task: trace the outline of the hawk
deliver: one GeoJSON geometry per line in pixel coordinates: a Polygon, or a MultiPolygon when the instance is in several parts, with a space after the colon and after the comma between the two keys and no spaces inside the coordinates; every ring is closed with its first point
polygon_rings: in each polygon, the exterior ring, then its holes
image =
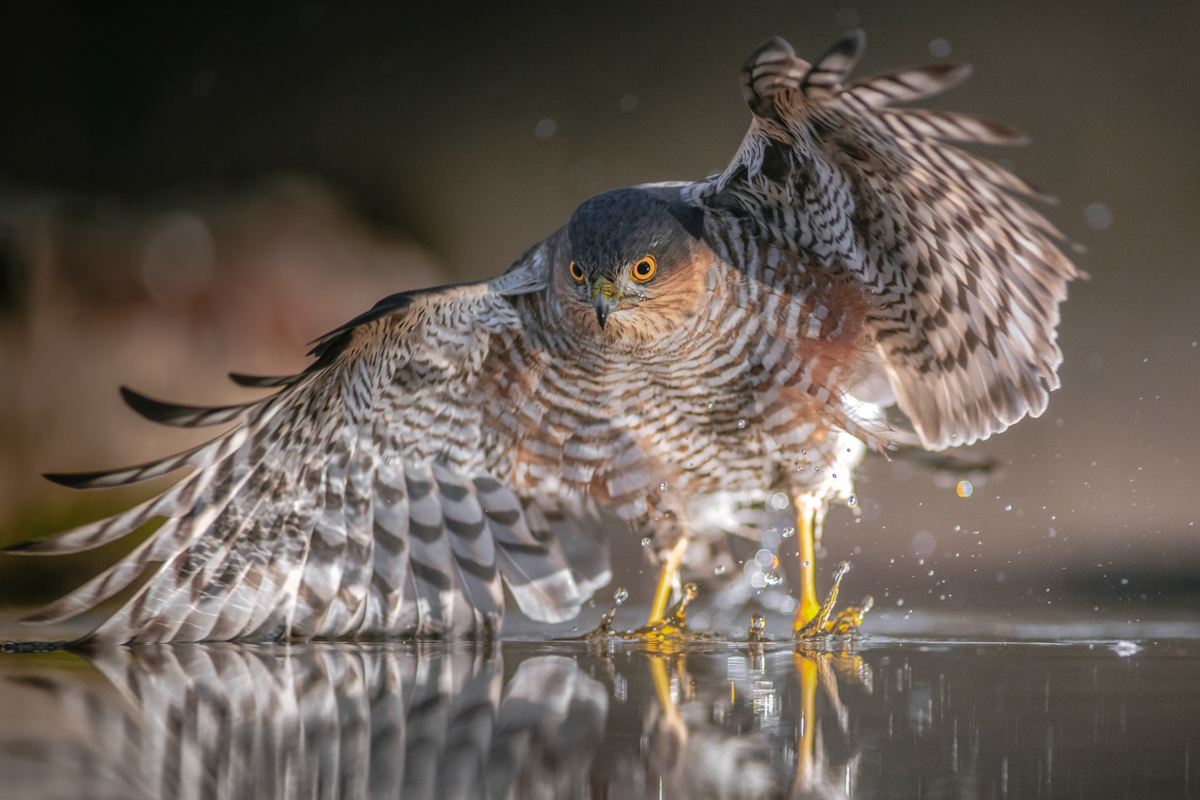
{"type": "Polygon", "coordinates": [[[643,185],[599,194],[583,203],[565,224],[493,280],[395,294],[316,342],[311,367],[288,378],[232,377],[243,386],[276,388],[275,394],[240,406],[212,408],[172,405],[122,390],[135,411],[174,427],[233,424],[229,431],[185,453],[127,469],[48,477],[71,487],[108,487],[190,469],[169,491],[113,517],[15,548],[20,553],[67,553],[103,545],[159,517],[162,525],[122,561],[28,619],[44,623],[80,614],[126,586],[152,562],[162,565],[90,638],[108,643],[375,636],[453,637],[494,634],[503,618],[506,585],[526,615],[545,622],[569,620],[608,574],[572,565],[567,544],[595,513],[615,513],[659,554],[663,570],[649,621],[663,620],[672,582],[705,501],[721,493],[788,492],[799,509],[803,574],[795,626],[801,636],[827,629],[814,591],[812,541],[829,501],[849,495],[852,470],[867,448],[883,452],[906,435],[888,426],[881,410],[893,401],[910,418],[919,444],[932,450],[979,441],[1045,409],[1062,359],[1055,333],[1068,282],[1081,275],[1059,249],[1062,234],[1021,200],[1042,195],[1015,175],[946,143],[1016,144],[1024,138],[1009,127],[954,113],[891,107],[946,91],[969,75],[965,66],[942,64],[846,83],[866,39],[853,30],[812,66],[776,37],[751,54],[742,71],[742,91],[752,113],[750,128],[728,168],[701,181],[643,185]]]}

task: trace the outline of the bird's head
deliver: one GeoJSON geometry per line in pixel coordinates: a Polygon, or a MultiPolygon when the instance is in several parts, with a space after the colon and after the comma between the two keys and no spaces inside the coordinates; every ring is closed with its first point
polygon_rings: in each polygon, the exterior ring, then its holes
{"type": "Polygon", "coordinates": [[[611,191],[588,199],[574,212],[567,226],[567,252],[555,281],[565,311],[576,326],[607,340],[649,340],[671,331],[697,311],[704,296],[704,278],[713,254],[698,237],[699,214],[662,198],[655,190],[635,188],[611,191]]]}

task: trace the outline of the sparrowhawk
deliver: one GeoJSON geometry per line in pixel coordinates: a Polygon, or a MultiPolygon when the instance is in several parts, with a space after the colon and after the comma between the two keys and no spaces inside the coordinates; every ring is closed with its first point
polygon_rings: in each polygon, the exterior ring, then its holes
{"type": "MultiPolygon", "coordinates": [[[[184,428],[231,422],[233,428],[204,445],[159,461],[121,470],[49,477],[76,488],[113,486],[192,469],[167,492],[116,516],[18,547],[22,553],[68,553],[112,542],[157,517],[164,521],[150,537],[110,569],[30,618],[41,623],[77,615],[130,584],[151,563],[162,562],[149,580],[91,635],[98,641],[184,641],[300,637],[489,635],[502,621],[505,583],[524,613],[538,621],[572,618],[608,573],[574,568],[562,541],[605,508],[628,523],[614,546],[635,546],[644,536],[664,561],[664,581],[677,566],[706,499],[726,492],[787,492],[802,510],[802,554],[830,499],[846,496],[864,447],[883,451],[904,435],[888,426],[881,409],[893,401],[910,419],[920,444],[930,449],[969,444],[1045,410],[1061,359],[1055,332],[1068,281],[1081,275],[1060,250],[1061,233],[1020,199],[1040,193],[1007,171],[945,142],[1018,143],[1023,137],[1008,127],[953,113],[891,107],[940,93],[967,77],[966,67],[942,64],[846,83],[865,40],[854,30],[811,66],[775,37],[752,54],[742,71],[742,91],[753,115],[749,130],[728,168],[701,181],[643,185],[599,194],[583,203],[565,224],[495,279],[397,294],[317,341],[309,369],[280,379],[233,376],[242,385],[278,389],[264,399],[233,407],[201,408],[166,404],[125,390],[130,405],[152,420],[184,428]]],[[[809,558],[797,622],[801,629],[817,612],[809,558]]]]}

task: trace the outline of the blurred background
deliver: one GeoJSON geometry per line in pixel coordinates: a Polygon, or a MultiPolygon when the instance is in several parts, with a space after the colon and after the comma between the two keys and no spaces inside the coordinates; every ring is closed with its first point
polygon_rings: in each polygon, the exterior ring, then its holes
{"type": "MultiPolygon", "coordinates": [[[[1045,414],[958,455],[999,464],[991,473],[967,476],[901,461],[871,460],[861,471],[858,516],[835,508],[827,524],[822,563],[855,562],[844,588],[853,598],[869,592],[893,614],[918,609],[1143,617],[1200,609],[1200,296],[1194,241],[1200,205],[1200,4],[813,2],[491,5],[278,2],[240,3],[41,3],[0,7],[0,526],[0,543],[11,543],[114,512],[163,488],[161,483],[117,491],[75,493],[44,481],[39,473],[122,466],[182,449],[202,437],[140,421],[117,397],[120,384],[168,399],[207,404],[245,399],[224,373],[284,374],[304,367],[306,343],[395,291],[496,275],[597,191],[649,181],[700,178],[725,166],[750,121],[737,84],[742,59],[763,39],[778,33],[813,60],[851,26],[866,29],[869,45],[856,75],[938,60],[967,61],[976,68],[969,83],[928,104],[1003,120],[1031,134],[1032,146],[986,153],[1060,199],[1046,214],[1087,251],[1076,259],[1092,279],[1072,286],[1060,331],[1062,384],[1045,414]],[[964,499],[954,487],[965,476],[974,484],[964,499]]],[[[45,602],[78,584],[133,545],[119,542],[99,551],[56,559],[0,557],[0,606],[45,602]]],[[[635,588],[641,549],[630,541],[617,578],[635,588]]]]}

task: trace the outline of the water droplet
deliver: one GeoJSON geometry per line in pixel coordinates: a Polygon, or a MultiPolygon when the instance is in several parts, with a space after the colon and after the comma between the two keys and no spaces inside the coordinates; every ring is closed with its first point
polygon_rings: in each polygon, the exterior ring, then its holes
{"type": "Polygon", "coordinates": [[[803,455],[807,455],[807,449],[802,449],[801,454],[803,455]]]}
{"type": "Polygon", "coordinates": [[[708,409],[713,409],[714,407],[714,403],[710,402],[709,404],[708,402],[708,409]]]}
{"type": "Polygon", "coordinates": [[[1108,648],[1121,657],[1128,657],[1134,655],[1143,648],[1134,642],[1126,640],[1121,640],[1108,648]]]}
{"type": "Polygon", "coordinates": [[[719,564],[714,567],[714,575],[723,575],[726,571],[726,566],[723,564],[719,564]]]}
{"type": "Polygon", "coordinates": [[[669,486],[668,482],[663,481],[665,482],[660,483],[660,491],[664,492],[668,490],[669,486]]]}
{"type": "Polygon", "coordinates": [[[1005,506],[1005,511],[1011,511],[1012,509],[1012,505],[1010,504],[1005,506]]]}
{"type": "Polygon", "coordinates": [[[973,492],[973,487],[969,480],[960,480],[957,485],[956,490],[957,495],[962,498],[967,498],[971,496],[973,492]]]}
{"type": "Polygon", "coordinates": [[[939,37],[931,41],[928,46],[930,54],[936,58],[945,58],[951,54],[951,45],[948,40],[939,37]]]}
{"type": "Polygon", "coordinates": [[[614,595],[614,603],[618,606],[624,603],[628,598],[628,592],[624,587],[618,589],[614,595]]]}
{"type": "Polygon", "coordinates": [[[1094,203],[1089,205],[1085,209],[1085,220],[1090,227],[1096,230],[1106,230],[1111,226],[1113,219],[1113,215],[1108,206],[1102,203],[1094,203]]]}
{"type": "Polygon", "coordinates": [[[808,561],[803,561],[801,564],[802,567],[808,567],[810,564],[810,562],[808,561]]]}
{"type": "Polygon", "coordinates": [[[745,419],[740,419],[737,424],[737,425],[739,429],[743,429],[745,428],[747,423],[745,419]]]}
{"type": "Polygon", "coordinates": [[[643,547],[647,547],[651,545],[652,542],[651,537],[647,537],[642,538],[641,543],[643,547]]]}
{"type": "Polygon", "coordinates": [[[856,495],[852,494],[848,497],[846,502],[848,506],[855,506],[857,500],[856,495]]]}
{"type": "Polygon", "coordinates": [[[769,573],[765,575],[765,580],[767,585],[774,586],[779,585],[783,579],[778,573],[769,573]]]}
{"type": "Polygon", "coordinates": [[[795,529],[791,527],[785,527],[782,532],[782,538],[789,538],[795,534],[795,529]]]}

